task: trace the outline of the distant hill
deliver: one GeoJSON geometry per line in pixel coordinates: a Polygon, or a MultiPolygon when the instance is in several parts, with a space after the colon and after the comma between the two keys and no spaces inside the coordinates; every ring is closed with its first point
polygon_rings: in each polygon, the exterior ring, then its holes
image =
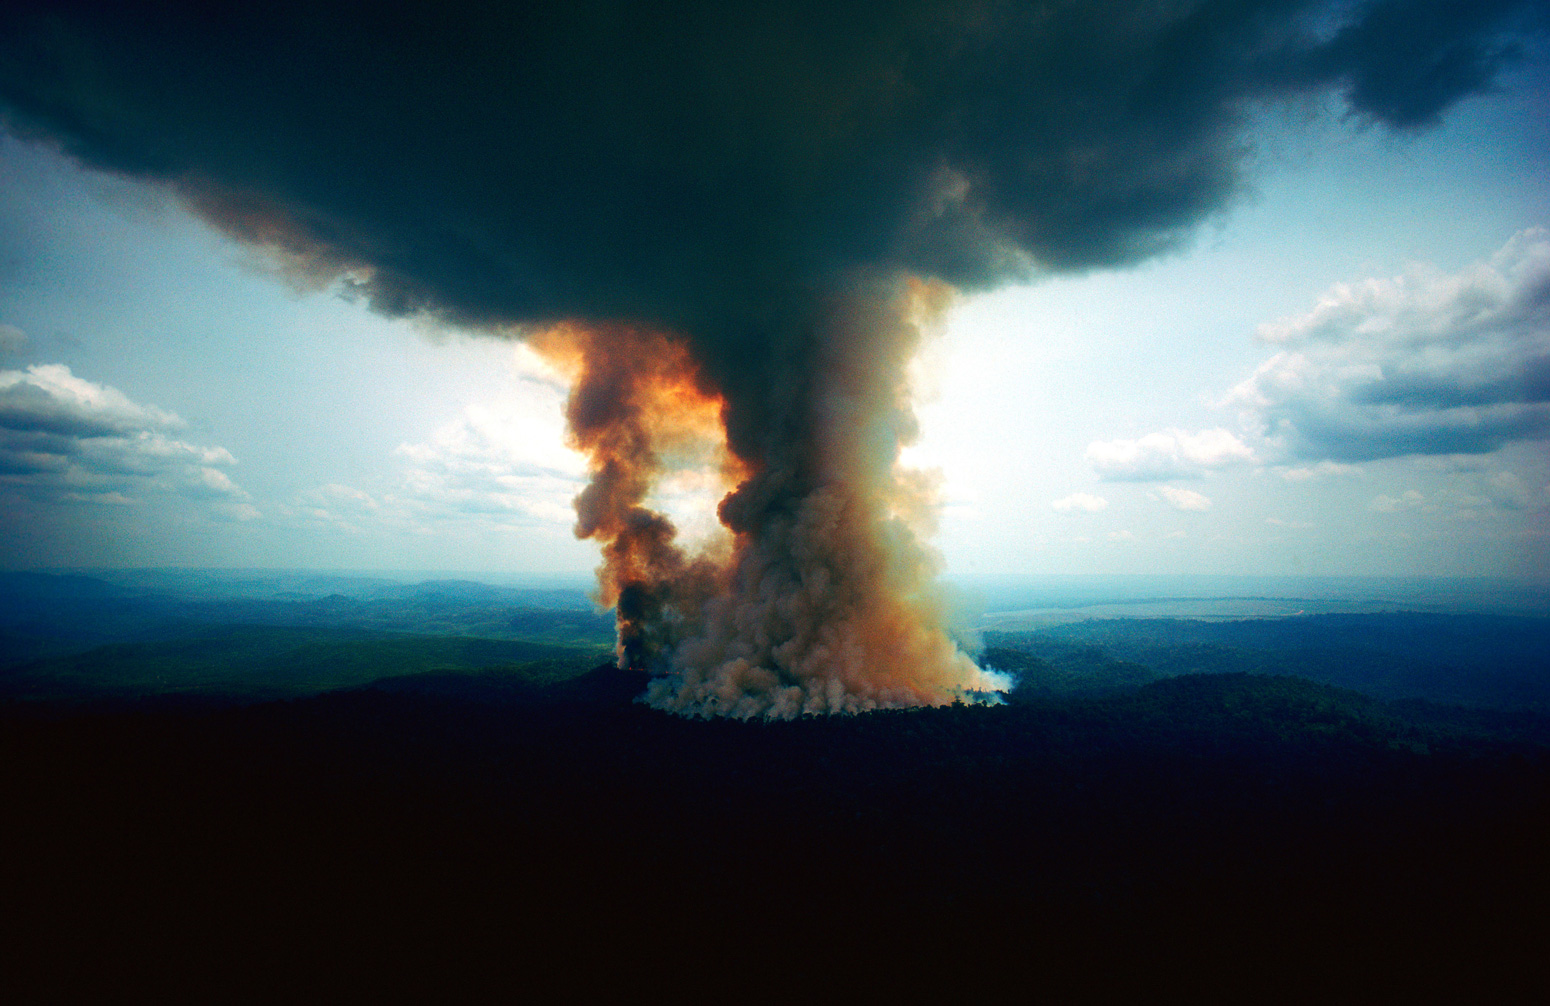
{"type": "Polygon", "coordinates": [[[1387,699],[1419,699],[1442,703],[1550,712],[1550,619],[1515,616],[1397,612],[1377,614],[1341,614],[1215,621],[1184,619],[1097,619],[1052,626],[1032,632],[984,632],[985,662],[1023,676],[1019,691],[1073,693],[1139,685],[1150,679],[1190,674],[1243,673],[1300,677],[1387,699]]]}
{"type": "Polygon", "coordinates": [[[455,636],[405,635],[358,629],[310,628],[242,625],[210,628],[171,640],[112,644],[73,654],[30,662],[0,672],[0,698],[33,701],[121,699],[174,695],[194,695],[231,700],[291,698],[360,686],[382,679],[433,672],[497,672],[536,686],[574,676],[595,665],[609,651],[598,647],[572,647],[524,641],[455,636]]]}
{"type": "Polygon", "coordinates": [[[77,654],[107,643],[145,643],[204,635],[221,626],[241,625],[528,640],[583,648],[612,645],[614,632],[613,613],[596,611],[584,592],[575,589],[498,587],[466,581],[430,581],[418,584],[335,576],[253,574],[202,577],[192,574],[129,578],[122,584],[88,576],[29,573],[0,573],[0,670],[38,660],[77,654]]]}

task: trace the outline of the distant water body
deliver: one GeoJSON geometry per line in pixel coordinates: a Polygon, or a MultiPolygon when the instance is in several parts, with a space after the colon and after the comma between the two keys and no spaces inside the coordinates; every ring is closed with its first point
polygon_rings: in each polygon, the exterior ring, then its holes
{"type": "Polygon", "coordinates": [[[1086,618],[1239,618],[1392,611],[1459,612],[1550,616],[1550,583],[1492,578],[1252,576],[1064,576],[962,578],[951,581],[963,614],[977,619],[982,628],[1014,629],[1086,618]]]}

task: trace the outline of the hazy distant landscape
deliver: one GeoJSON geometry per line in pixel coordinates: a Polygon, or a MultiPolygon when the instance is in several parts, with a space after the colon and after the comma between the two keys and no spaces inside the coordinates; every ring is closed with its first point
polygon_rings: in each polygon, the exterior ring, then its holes
{"type": "MultiPolygon", "coordinates": [[[[480,580],[298,571],[111,570],[70,573],[0,573],[0,701],[77,701],[183,695],[226,701],[295,698],[422,673],[480,673],[548,683],[579,674],[610,658],[614,632],[612,612],[597,610],[585,579],[480,580]]],[[[1550,711],[1550,589],[1502,581],[1438,581],[1390,578],[1064,577],[991,580],[957,586],[959,637],[984,664],[1014,675],[1015,693],[1088,694],[1189,674],[1240,673],[1299,677],[1386,699],[1415,699],[1503,709],[1550,711]]]]}
{"type": "Polygon", "coordinates": [[[565,587],[502,588],[470,581],[398,582],[390,579],[312,574],[141,573],[111,575],[0,574],[0,697],[33,700],[128,699],[172,695],[197,695],[226,701],[300,697],[402,675],[440,671],[498,671],[556,680],[590,668],[612,652],[613,616],[596,612],[582,590],[565,587]]]}

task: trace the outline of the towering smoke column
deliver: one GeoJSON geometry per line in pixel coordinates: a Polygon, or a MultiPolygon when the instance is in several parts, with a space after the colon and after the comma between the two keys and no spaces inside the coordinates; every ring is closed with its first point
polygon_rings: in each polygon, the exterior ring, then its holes
{"type": "Polygon", "coordinates": [[[740,366],[787,377],[771,383],[720,380],[688,352],[694,341],[636,330],[563,326],[538,336],[538,346],[570,370],[576,383],[567,409],[572,439],[591,458],[592,482],[577,499],[577,535],[602,540],[601,600],[618,605],[620,663],[664,672],[647,692],[650,704],[679,712],[771,717],[941,703],[998,686],[948,639],[932,580],[936,565],[920,538],[929,528],[932,502],[924,480],[898,467],[899,449],[916,435],[905,371],[926,327],[946,303],[948,288],[903,277],[853,277],[789,301],[775,329],[760,339],[770,357],[742,361],[740,366]],[[655,479],[672,467],[672,457],[704,457],[708,416],[725,417],[730,455],[721,459],[721,472],[739,482],[718,508],[732,543],[688,556],[675,542],[672,522],[643,505],[655,479]]]}
{"type": "Polygon", "coordinates": [[[660,672],[649,701],[689,713],[767,716],[936,702],[990,684],[945,637],[923,538],[931,509],[921,481],[898,469],[898,449],[915,434],[904,367],[948,287],[971,291],[1054,273],[1133,264],[1181,243],[1245,189],[1241,166],[1254,118],[1273,102],[1339,90],[1354,117],[1408,131],[1431,126],[1460,98],[1492,87],[1498,72],[1550,28],[1542,0],[770,0],[370,3],[336,0],[217,4],[154,0],[12,0],[0,5],[0,127],[58,145],[86,164],[159,182],[233,237],[270,248],[315,289],[340,279],[383,314],[427,315],[471,331],[529,333],[574,375],[570,435],[592,460],[592,482],[577,500],[578,532],[602,545],[601,598],[618,607],[621,660],[660,672]],[[723,484],[722,539],[689,549],[652,501],[654,484],[684,465],[708,467],[723,484]]]}
{"type": "Polygon", "coordinates": [[[715,553],[688,559],[675,541],[676,529],[667,516],[646,507],[647,499],[660,477],[680,464],[714,460],[728,481],[738,469],[726,455],[720,427],[721,401],[705,384],[698,367],[682,341],[666,334],[625,326],[583,326],[566,323],[533,336],[536,347],[572,377],[573,389],[566,408],[572,446],[589,455],[591,482],[576,499],[576,535],[603,543],[603,563],[598,571],[600,603],[616,608],[620,666],[651,667],[670,649],[687,616],[700,610],[707,595],[725,581],[715,553]]]}

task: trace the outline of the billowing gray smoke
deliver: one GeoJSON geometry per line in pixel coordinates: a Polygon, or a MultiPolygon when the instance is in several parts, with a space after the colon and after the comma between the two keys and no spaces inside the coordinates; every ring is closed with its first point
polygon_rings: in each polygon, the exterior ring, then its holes
{"type": "Polygon", "coordinates": [[[353,4],[317,0],[237,5],[13,0],[0,13],[0,96],[10,131],[55,142],[89,165],[165,182],[231,235],[272,248],[292,269],[352,285],[386,314],[426,312],[468,327],[525,334],[572,368],[571,435],[593,460],[593,483],[578,500],[578,533],[603,543],[603,597],[619,606],[622,659],[662,670],[651,701],[688,712],[768,715],[937,702],[988,683],[942,634],[921,533],[928,500],[895,462],[914,430],[903,368],[949,287],[973,290],[1041,273],[1131,263],[1174,245],[1239,191],[1240,124],[1255,105],[1334,87],[1357,116],[1406,130],[1430,124],[1456,99],[1489,86],[1522,37],[1547,30],[1545,5],[1527,0],[1228,0],[810,3],[353,4]],[[710,429],[730,491],[719,510],[729,538],[710,552],[689,554],[647,497],[681,443],[710,429]]]}

